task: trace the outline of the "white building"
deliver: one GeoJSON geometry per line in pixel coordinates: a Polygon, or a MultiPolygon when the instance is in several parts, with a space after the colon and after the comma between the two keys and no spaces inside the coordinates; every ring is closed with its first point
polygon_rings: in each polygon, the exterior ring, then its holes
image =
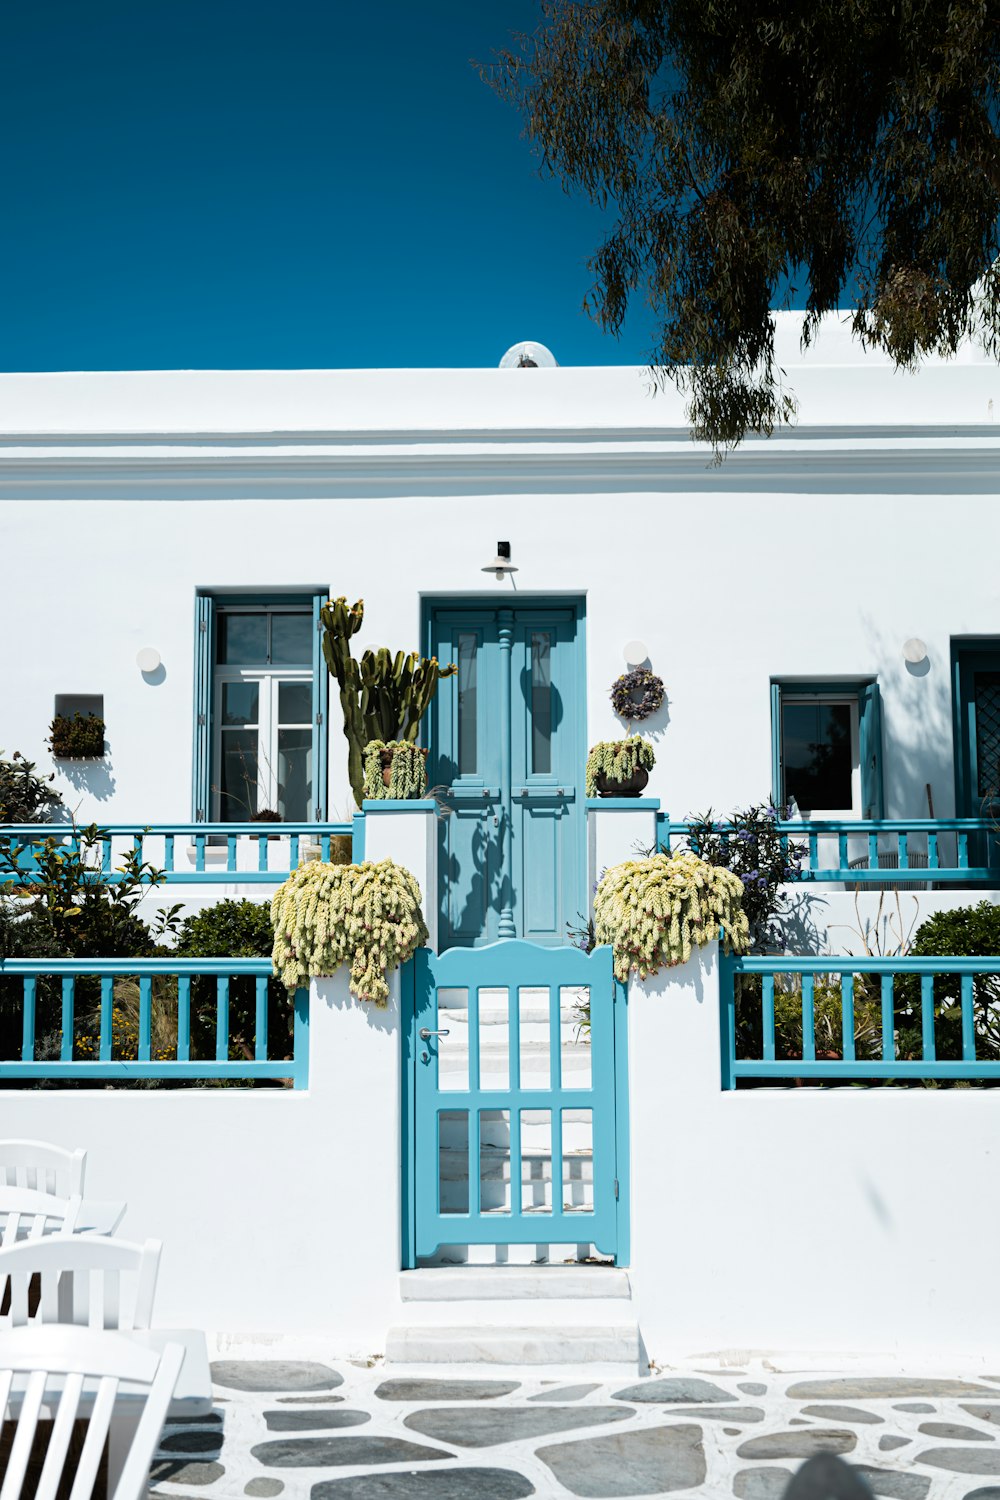
{"type": "MultiPolygon", "coordinates": [[[[94,762],[52,762],[67,809],[79,820],[141,832],[158,864],[170,845],[177,890],[192,905],[237,891],[264,898],[295,859],[286,839],[250,843],[244,829],[230,859],[224,829],[263,807],[279,810],[287,823],[337,825],[352,815],[336,690],[329,694],[316,617],[330,595],[365,600],[359,645],[421,650],[456,663],[425,723],[432,781],[447,790],[450,817],[365,816],[367,853],[409,850],[441,951],[514,936],[560,950],[588,907],[588,885],[610,859],[656,837],[656,804],[592,809],[583,792],[588,745],[623,733],[608,693],[643,648],[666,688],[665,706],[641,726],[657,751],[645,799],[657,799],[662,822],[792,798],[800,818],[836,825],[817,834],[799,952],[850,952],[833,921],[854,923],[853,884],[915,883],[921,917],[980,888],[992,899],[1000,751],[1000,371],[971,356],[910,376],[862,353],[839,325],[826,330],[805,361],[781,325],[782,364],[800,419],[768,440],[749,439],[721,465],[692,441],[672,387],[656,393],[643,370],[508,368],[498,370],[63,373],[0,376],[0,532],[6,582],[1,743],[48,766],[45,740],[54,712],[99,711],[106,754],[94,762]],[[513,571],[495,571],[498,543],[509,543],[513,571]]],[[[644,993],[632,999],[632,1074],[617,1077],[631,1101],[631,1172],[621,1144],[616,1189],[631,1179],[633,1284],[650,1353],[785,1346],[797,1336],[814,1349],[981,1351],[975,1288],[953,1279],[932,1306],[929,1277],[998,1230],[989,1092],[721,1089],[718,1023],[674,986],[672,1020],[644,993]],[[830,1291],[839,1256],[820,1228],[830,1212],[868,1247],[867,1290],[830,1291]],[[731,1284],[721,1250],[765,1223],[804,1258],[778,1269],[761,1244],[741,1250],[749,1301],[731,1284]],[[919,1327],[900,1324],[874,1293],[880,1270],[909,1292],[919,1327]],[[903,1167],[895,1154],[901,1133],[921,1168],[903,1167]],[[883,1208],[865,1207],[862,1162],[883,1208]],[[703,1161],[674,1148],[689,1127],[703,1161]],[[928,1225],[925,1193],[943,1195],[928,1225]]],[[[114,1162],[144,1233],[195,1204],[196,1228],[177,1232],[166,1284],[172,1312],[228,1332],[307,1332],[318,1326],[366,1349],[400,1320],[395,1277],[407,1259],[406,1112],[419,1062],[404,993],[394,1023],[359,1017],[339,990],[336,1013],[313,997],[309,1089],[288,1093],[0,1093],[0,1134],[62,1137],[114,1162]],[[277,1194],[278,1217],[293,1225],[308,1181],[323,1254],[304,1249],[300,1276],[284,1277],[278,1250],[262,1247],[262,1267],[240,1268],[247,1193],[277,1194]],[[353,1121],[375,1107],[364,1163],[353,1158],[353,1121]],[[207,1226],[214,1274],[199,1281],[189,1266],[207,1226]],[[252,1289],[268,1286],[269,1313],[247,1313],[252,1289]],[[285,1170],[304,1149],[307,1175],[285,1170]]]]}

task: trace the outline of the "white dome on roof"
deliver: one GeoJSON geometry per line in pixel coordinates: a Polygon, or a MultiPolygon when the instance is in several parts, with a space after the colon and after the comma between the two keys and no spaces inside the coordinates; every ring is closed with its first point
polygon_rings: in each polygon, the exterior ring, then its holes
{"type": "Polygon", "coordinates": [[[539,343],[531,341],[523,341],[512,346],[503,356],[499,365],[501,369],[538,367],[543,368],[557,368],[557,362],[547,347],[539,343]]]}

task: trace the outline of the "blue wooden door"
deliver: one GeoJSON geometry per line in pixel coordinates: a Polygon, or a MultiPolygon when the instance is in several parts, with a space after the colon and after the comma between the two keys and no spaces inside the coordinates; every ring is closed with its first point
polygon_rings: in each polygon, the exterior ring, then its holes
{"type": "Polygon", "coordinates": [[[627,1095],[625,997],[613,977],[611,948],[591,952],[511,941],[474,950],[454,948],[438,956],[426,948],[415,955],[404,1106],[405,1261],[410,1267],[435,1256],[443,1247],[526,1244],[593,1248],[600,1254],[627,1261],[627,1095]]]}
{"type": "Polygon", "coordinates": [[[457,662],[458,673],[440,684],[429,720],[431,783],[446,788],[451,814],[440,823],[440,946],[478,946],[511,936],[560,946],[585,907],[585,834],[583,788],[586,742],[582,618],[578,606],[436,609],[430,617],[428,648],[439,660],[457,662]]]}

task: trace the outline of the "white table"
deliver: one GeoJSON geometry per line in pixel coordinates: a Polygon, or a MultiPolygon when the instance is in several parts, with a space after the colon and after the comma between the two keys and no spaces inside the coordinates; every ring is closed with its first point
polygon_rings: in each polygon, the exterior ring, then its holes
{"type": "Polygon", "coordinates": [[[83,1198],[77,1221],[76,1232],[110,1236],[114,1234],[125,1215],[127,1204],[124,1200],[102,1200],[83,1198]]]}

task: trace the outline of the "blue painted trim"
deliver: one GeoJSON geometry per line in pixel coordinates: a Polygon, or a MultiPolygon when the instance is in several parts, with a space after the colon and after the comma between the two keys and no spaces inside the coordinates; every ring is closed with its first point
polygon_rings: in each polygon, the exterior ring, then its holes
{"type": "Polygon", "coordinates": [[[872,674],[860,674],[854,677],[797,679],[789,676],[772,677],[770,682],[772,795],[775,807],[784,807],[786,800],[781,752],[781,708],[783,695],[854,696],[858,702],[859,742],[862,807],[877,819],[883,812],[883,789],[881,735],[881,701],[877,678],[872,674]]]}
{"type": "Polygon", "coordinates": [[[380,812],[403,813],[437,813],[437,804],[434,799],[363,799],[362,810],[365,815],[376,814],[380,812]]]}
{"type": "Polygon", "coordinates": [[[954,774],[957,812],[964,815],[982,809],[982,799],[978,796],[976,756],[975,710],[973,676],[976,670],[1000,670],[1000,638],[953,638],[951,645],[951,665],[953,689],[954,774]]]}
{"type": "Polygon", "coordinates": [[[660,802],[658,798],[647,798],[643,797],[633,798],[623,797],[603,798],[585,798],[585,807],[588,812],[592,810],[605,811],[660,811],[660,802]]]}
{"type": "Polygon", "coordinates": [[[195,600],[192,786],[192,817],[195,822],[205,823],[210,817],[211,745],[211,697],[213,670],[215,629],[214,602],[210,595],[198,594],[195,600]]]}
{"type": "Polygon", "coordinates": [[[312,682],[313,816],[318,822],[328,811],[328,752],[329,730],[329,675],[322,649],[322,628],[320,612],[330,595],[325,591],[314,594],[312,600],[313,634],[313,678],[312,682]]]}
{"type": "Polygon", "coordinates": [[[617,1205],[617,1237],[615,1263],[622,1266],[629,1265],[631,1260],[630,1222],[631,1214],[631,1165],[628,1036],[628,986],[615,979],[614,986],[615,1115],[616,1178],[619,1186],[617,1205]]]}
{"type": "Polygon", "coordinates": [[[415,1107],[416,1028],[415,1023],[416,991],[418,983],[426,983],[427,966],[420,956],[428,950],[418,950],[417,954],[400,968],[401,1023],[400,1028],[401,1068],[401,1181],[400,1185],[401,1263],[403,1269],[414,1269],[416,1265],[415,1176],[416,1160],[415,1107]]]}
{"type": "Polygon", "coordinates": [[[1000,956],[935,956],[869,957],[865,955],[793,956],[737,955],[731,961],[734,972],[762,974],[842,973],[857,974],[1000,974],[1000,956]]]}
{"type": "Polygon", "coordinates": [[[352,840],[352,863],[357,864],[364,862],[365,856],[366,831],[365,826],[365,814],[363,810],[357,810],[354,814],[351,826],[352,840]]]}

